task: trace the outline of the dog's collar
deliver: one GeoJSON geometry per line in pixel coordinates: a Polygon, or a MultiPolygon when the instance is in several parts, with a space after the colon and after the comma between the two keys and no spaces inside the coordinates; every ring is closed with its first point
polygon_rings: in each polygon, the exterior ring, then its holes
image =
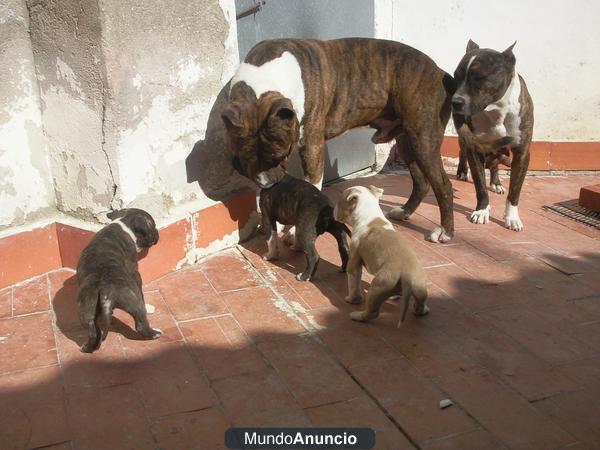
{"type": "Polygon", "coordinates": [[[123,223],[119,218],[111,222],[112,223],[118,224],[121,228],[132,240],[133,241],[136,248],[136,252],[140,253],[141,249],[137,244],[137,240],[134,234],[130,228],[123,223]]]}

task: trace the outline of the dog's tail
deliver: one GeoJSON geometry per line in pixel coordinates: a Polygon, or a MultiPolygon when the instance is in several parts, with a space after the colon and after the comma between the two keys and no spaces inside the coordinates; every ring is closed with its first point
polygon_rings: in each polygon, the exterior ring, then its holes
{"type": "Polygon", "coordinates": [[[398,328],[401,327],[406,317],[411,297],[414,297],[415,301],[414,310],[415,315],[419,316],[427,314],[429,310],[425,303],[427,296],[426,281],[424,278],[413,282],[415,280],[402,280],[402,293],[403,309],[401,318],[398,324],[398,328]]]}
{"type": "Polygon", "coordinates": [[[104,289],[101,288],[99,292],[98,306],[97,307],[96,324],[99,336],[97,337],[104,341],[106,339],[112,318],[112,303],[110,299],[110,290],[104,289]]]}
{"type": "Polygon", "coordinates": [[[93,288],[87,287],[83,287],[80,291],[78,301],[80,306],[79,313],[80,322],[86,331],[88,340],[81,348],[82,352],[90,353],[100,348],[101,343],[106,337],[112,316],[112,312],[111,303],[109,299],[110,292],[109,288],[98,287],[94,286],[93,288]]]}

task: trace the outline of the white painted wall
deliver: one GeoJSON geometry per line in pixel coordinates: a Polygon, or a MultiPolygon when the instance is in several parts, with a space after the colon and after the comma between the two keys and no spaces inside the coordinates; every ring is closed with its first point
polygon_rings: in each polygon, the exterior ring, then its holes
{"type": "Polygon", "coordinates": [[[526,0],[507,0],[500,2],[477,0],[434,0],[417,3],[406,0],[375,0],[376,37],[397,40],[417,48],[432,57],[441,68],[452,74],[463,55],[469,37],[483,47],[503,50],[516,40],[517,44],[514,50],[517,60],[517,69],[526,81],[534,102],[535,114],[534,140],[575,141],[600,140],[600,28],[597,21],[600,16],[600,3],[596,0],[548,1],[526,0]]]}
{"type": "Polygon", "coordinates": [[[29,18],[24,0],[4,0],[0,5],[0,229],[23,224],[24,222],[46,214],[54,208],[54,193],[50,175],[46,144],[43,133],[39,97],[39,89],[35,75],[31,45],[29,38],[29,18]]]}

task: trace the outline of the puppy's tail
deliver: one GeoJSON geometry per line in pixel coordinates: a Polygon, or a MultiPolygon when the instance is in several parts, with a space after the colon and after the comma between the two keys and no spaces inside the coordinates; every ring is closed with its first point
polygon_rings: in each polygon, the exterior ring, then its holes
{"type": "Polygon", "coordinates": [[[403,309],[401,318],[398,324],[398,328],[400,328],[405,320],[409,305],[412,294],[412,283],[407,280],[402,282],[402,293],[401,297],[403,302],[403,309]]]}
{"type": "Polygon", "coordinates": [[[429,309],[425,304],[427,297],[426,279],[424,277],[418,277],[417,280],[402,280],[402,299],[404,303],[402,315],[397,328],[401,327],[405,319],[408,309],[411,297],[414,297],[415,301],[414,308],[414,314],[418,316],[426,315],[429,311],[429,309]]]}
{"type": "Polygon", "coordinates": [[[101,339],[103,341],[106,339],[112,318],[112,303],[110,299],[110,294],[104,289],[100,289],[98,301],[96,320],[97,333],[98,335],[97,339],[101,339]]]}

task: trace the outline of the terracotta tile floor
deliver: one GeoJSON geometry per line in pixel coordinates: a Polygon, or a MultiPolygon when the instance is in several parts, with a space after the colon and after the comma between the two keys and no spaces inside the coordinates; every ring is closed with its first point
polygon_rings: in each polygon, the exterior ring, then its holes
{"type": "MultiPolygon", "coordinates": [[[[345,304],[346,277],[338,272],[339,258],[333,238],[325,235],[317,240],[322,259],[314,282],[300,283],[293,277],[304,265],[304,257],[286,249],[277,264],[266,263],[260,258],[267,248],[260,237],[146,285],[146,300],[157,308],[149,320],[165,334],[159,341],[140,341],[127,314],[117,313],[110,334],[99,352],[87,356],[77,350],[83,339],[75,307],[77,288],[72,271],[54,272],[0,292],[0,448],[147,449],[223,448],[223,432],[231,426],[368,426],[377,431],[377,449],[515,449],[600,448],[600,232],[542,210],[542,205],[577,197],[579,187],[597,182],[597,176],[529,177],[522,193],[521,214],[526,230],[517,234],[501,226],[505,196],[492,195],[492,222],[487,225],[473,225],[466,219],[475,204],[472,184],[454,181],[456,237],[450,244],[436,245],[423,240],[439,219],[434,197],[430,194],[411,221],[399,223],[397,229],[414,248],[429,273],[430,316],[409,318],[402,329],[396,328],[400,306],[388,301],[380,318],[368,325],[352,322],[347,316],[355,307],[345,304]],[[455,405],[440,411],[438,401],[449,398],[455,405]]],[[[412,185],[407,174],[392,174],[336,184],[326,190],[334,199],[346,185],[372,183],[386,188],[381,205],[386,209],[405,201],[412,185]]]]}

